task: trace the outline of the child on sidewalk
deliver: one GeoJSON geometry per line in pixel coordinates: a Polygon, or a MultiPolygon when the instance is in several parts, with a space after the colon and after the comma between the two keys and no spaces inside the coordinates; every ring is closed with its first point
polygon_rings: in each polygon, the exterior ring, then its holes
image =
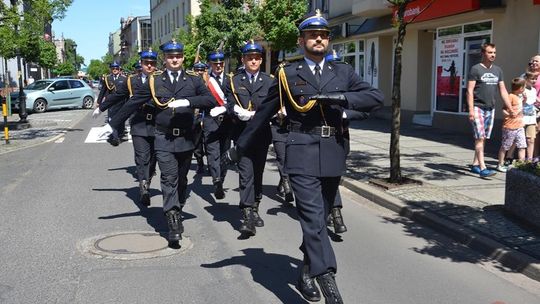
{"type": "Polygon", "coordinates": [[[535,141],[537,130],[537,123],[536,119],[537,111],[535,105],[536,102],[540,100],[537,96],[537,92],[534,86],[537,80],[539,72],[526,71],[525,75],[526,85],[525,84],[523,107],[523,120],[525,127],[525,134],[527,139],[526,160],[533,160],[533,154],[535,145],[535,141]]]}
{"type": "Polygon", "coordinates": [[[498,159],[499,163],[496,169],[501,172],[506,172],[508,168],[504,164],[504,160],[506,153],[512,146],[515,142],[515,147],[518,148],[518,158],[522,161],[525,157],[525,148],[527,147],[524,128],[523,117],[523,95],[525,88],[526,80],[520,77],[512,79],[512,92],[509,96],[511,107],[511,109],[504,108],[503,111],[504,116],[502,134],[502,143],[498,155],[498,159]],[[510,114],[512,112],[517,114],[512,117],[510,114]]]}

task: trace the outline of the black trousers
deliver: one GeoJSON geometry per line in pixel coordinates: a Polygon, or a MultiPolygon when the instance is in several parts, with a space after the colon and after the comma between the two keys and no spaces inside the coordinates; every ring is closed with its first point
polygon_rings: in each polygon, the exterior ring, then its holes
{"type": "Polygon", "coordinates": [[[195,122],[194,131],[194,139],[195,149],[193,153],[196,159],[200,159],[204,157],[205,153],[204,141],[203,136],[203,132],[202,127],[200,121],[195,122]]]}
{"type": "Polygon", "coordinates": [[[204,130],[204,135],[206,143],[206,147],[208,163],[213,182],[215,182],[219,180],[223,182],[225,178],[227,171],[228,167],[225,163],[221,161],[221,157],[226,151],[230,149],[231,145],[231,138],[230,131],[224,126],[220,126],[217,130],[213,131],[204,130]]]}
{"type": "MultiPolygon", "coordinates": [[[[111,120],[122,107],[125,103],[126,102],[120,102],[115,104],[108,109],[108,115],[107,113],[108,118],[108,122],[112,121],[111,120]]],[[[121,138],[125,132],[125,124],[122,124],[118,130],[118,134],[121,138]]]]}
{"type": "Polygon", "coordinates": [[[185,204],[187,187],[187,175],[190,167],[192,155],[192,151],[180,152],[170,152],[158,150],[156,152],[157,161],[161,172],[161,187],[163,198],[163,205],[164,213],[174,208],[179,210],[182,209],[185,204]]]}
{"type": "Polygon", "coordinates": [[[288,133],[284,132],[284,130],[275,125],[271,125],[272,136],[272,140],[274,151],[276,155],[277,166],[281,177],[287,177],[288,175],[283,171],[284,166],[286,150],[286,142],[288,133]]]}
{"type": "Polygon", "coordinates": [[[331,271],[337,271],[337,264],[334,252],[327,232],[326,221],[330,208],[333,206],[341,177],[318,177],[294,174],[290,174],[289,176],[296,199],[296,206],[303,234],[303,239],[300,249],[304,254],[304,263],[310,266],[310,276],[313,277],[331,271]]]}
{"type": "Polygon", "coordinates": [[[150,181],[151,177],[154,175],[156,166],[156,157],[154,147],[154,137],[146,136],[142,136],[132,135],[132,139],[134,150],[134,156],[136,167],[137,173],[137,177],[139,182],[143,180],[150,181]]]}
{"type": "Polygon", "coordinates": [[[254,144],[241,158],[238,164],[240,201],[240,208],[250,207],[254,205],[256,194],[262,194],[262,186],[263,176],[269,145],[258,145],[254,144]]]}

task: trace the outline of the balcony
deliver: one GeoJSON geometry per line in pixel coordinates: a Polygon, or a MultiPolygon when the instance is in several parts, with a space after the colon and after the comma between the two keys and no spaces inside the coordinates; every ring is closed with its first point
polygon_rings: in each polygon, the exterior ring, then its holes
{"type": "Polygon", "coordinates": [[[352,10],[352,14],[365,17],[378,17],[391,14],[392,10],[389,2],[385,0],[353,0],[352,10]]]}

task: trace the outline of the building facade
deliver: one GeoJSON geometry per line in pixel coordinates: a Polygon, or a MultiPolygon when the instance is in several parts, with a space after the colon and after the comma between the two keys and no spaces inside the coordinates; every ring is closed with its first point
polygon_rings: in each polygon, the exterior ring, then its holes
{"type": "Polygon", "coordinates": [[[152,29],[152,33],[155,43],[160,45],[165,42],[171,40],[174,34],[181,28],[188,30],[188,16],[196,16],[200,14],[199,0],[150,0],[150,9],[152,29]]]}
{"type": "MultiPolygon", "coordinates": [[[[409,21],[415,18],[407,27],[402,56],[401,105],[403,123],[416,123],[446,129],[466,132],[470,130],[467,113],[466,94],[467,75],[471,66],[481,60],[480,45],[486,42],[496,43],[497,48],[496,64],[502,67],[507,88],[513,78],[520,75],[526,70],[528,59],[540,51],[540,0],[494,0],[490,1],[474,0],[448,1],[436,0],[426,9],[431,0],[416,0],[408,6],[405,15],[409,21]]],[[[332,30],[331,46],[368,82],[382,90],[386,96],[385,109],[391,106],[394,47],[398,31],[392,26],[392,9],[386,0],[326,0],[327,14],[332,30]]],[[[497,109],[496,117],[502,118],[500,105],[497,109]]],[[[389,117],[390,111],[381,111],[382,115],[389,117]]]]}
{"type": "Polygon", "coordinates": [[[118,61],[120,60],[121,42],[120,36],[121,34],[121,29],[119,29],[114,32],[110,33],[109,32],[108,52],[113,58],[113,60],[118,61]]]}
{"type": "Polygon", "coordinates": [[[120,23],[121,23],[120,34],[120,50],[116,59],[123,63],[127,62],[129,58],[137,54],[142,50],[150,47],[152,43],[152,31],[151,27],[150,16],[140,16],[134,17],[121,18],[120,23]]]}

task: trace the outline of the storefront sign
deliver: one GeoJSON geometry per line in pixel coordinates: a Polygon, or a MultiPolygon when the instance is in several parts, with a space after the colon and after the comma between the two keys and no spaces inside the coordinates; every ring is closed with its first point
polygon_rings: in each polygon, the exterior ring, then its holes
{"type": "Polygon", "coordinates": [[[436,55],[436,96],[438,108],[446,110],[457,109],[459,102],[459,97],[460,85],[463,74],[462,68],[463,66],[463,53],[462,51],[463,37],[448,37],[437,40],[436,55]]]}
{"type": "MultiPolygon", "coordinates": [[[[451,1],[429,0],[416,0],[407,5],[404,15],[405,22],[409,22],[414,19],[414,22],[418,22],[428,20],[444,17],[475,10],[480,9],[480,0],[469,0],[451,1]],[[430,6],[426,9],[425,9],[428,5],[430,6]]],[[[394,7],[393,12],[395,18],[397,11],[394,7]]],[[[540,1],[540,0],[533,0],[536,1],[540,1]]]]}

